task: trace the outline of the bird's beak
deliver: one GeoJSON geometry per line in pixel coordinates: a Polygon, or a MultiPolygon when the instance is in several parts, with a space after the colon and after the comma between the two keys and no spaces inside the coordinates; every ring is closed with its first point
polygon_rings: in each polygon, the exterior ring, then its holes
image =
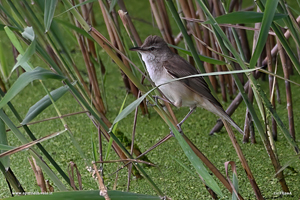
{"type": "Polygon", "coordinates": [[[144,49],[140,47],[135,47],[128,49],[131,51],[139,51],[137,52],[142,51],[144,50],[144,49]]]}

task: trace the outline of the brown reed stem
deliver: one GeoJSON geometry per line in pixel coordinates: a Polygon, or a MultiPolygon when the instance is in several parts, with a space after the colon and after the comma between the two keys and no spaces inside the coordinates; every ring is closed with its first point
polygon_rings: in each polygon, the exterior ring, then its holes
{"type": "MultiPolygon", "coordinates": [[[[292,96],[290,83],[289,81],[285,81],[286,91],[287,107],[288,113],[289,129],[291,137],[295,140],[295,131],[294,122],[293,109],[292,96]]],[[[285,54],[283,49],[281,43],[277,40],[278,49],[282,65],[284,74],[284,78],[288,79],[290,78],[289,71],[288,67],[287,67],[285,54]]]]}
{"type": "MultiPolygon", "coordinates": [[[[270,97],[270,101],[274,109],[276,109],[276,106],[274,92],[274,81],[276,81],[276,80],[273,76],[269,75],[269,87],[270,97]]],[[[268,71],[273,73],[273,66],[272,61],[271,50],[270,37],[272,36],[268,36],[268,38],[266,44],[266,52],[268,60],[268,71]]],[[[272,124],[272,135],[274,140],[277,141],[277,124],[274,118],[273,117],[271,118],[272,124]]]]}
{"type": "Polygon", "coordinates": [[[120,7],[124,14],[121,16],[119,11],[119,13],[120,17],[126,29],[127,26],[129,31],[127,31],[131,34],[129,35],[131,39],[133,38],[137,45],[140,46],[142,45],[142,42],[138,33],[133,23],[132,22],[131,18],[127,11],[126,7],[123,0],[119,0],[118,3],[119,7],[120,7]],[[123,16],[125,17],[122,17],[123,16]]]}
{"type": "MultiPolygon", "coordinates": [[[[106,110],[101,96],[98,82],[97,77],[95,72],[95,68],[93,64],[90,59],[86,46],[84,42],[84,38],[81,36],[77,34],[76,33],[76,37],[82,53],[86,67],[88,74],[89,78],[93,93],[95,95],[94,99],[91,95],[91,98],[96,108],[100,113],[105,114],[106,110]]],[[[80,25],[76,19],[75,21],[77,26],[80,27],[80,25]]]]}
{"type": "Polygon", "coordinates": [[[234,147],[236,151],[242,165],[246,173],[252,187],[257,199],[262,200],[264,199],[256,182],[248,164],[236,139],[230,125],[227,121],[223,120],[223,124],[224,124],[227,131],[234,147]]]}

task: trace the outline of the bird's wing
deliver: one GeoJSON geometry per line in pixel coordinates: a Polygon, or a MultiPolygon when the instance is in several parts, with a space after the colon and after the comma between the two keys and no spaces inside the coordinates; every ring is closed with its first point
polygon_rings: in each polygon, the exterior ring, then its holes
{"type": "MultiPolygon", "coordinates": [[[[176,59],[169,59],[163,63],[163,67],[167,70],[167,72],[175,78],[181,78],[187,76],[198,74],[199,74],[197,70],[189,63],[184,59],[176,54],[174,57],[176,56],[176,59]],[[174,66],[178,66],[179,67],[174,67],[174,66]]],[[[189,78],[181,80],[180,81],[193,91],[200,95],[201,96],[207,99],[216,106],[218,106],[222,108],[222,106],[216,98],[212,95],[210,90],[207,84],[203,78],[204,77],[192,77],[194,78],[189,78]]]]}

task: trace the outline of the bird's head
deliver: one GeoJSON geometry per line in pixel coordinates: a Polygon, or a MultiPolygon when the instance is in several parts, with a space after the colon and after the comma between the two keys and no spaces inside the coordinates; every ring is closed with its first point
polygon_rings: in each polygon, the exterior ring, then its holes
{"type": "Polygon", "coordinates": [[[134,47],[129,50],[134,51],[136,51],[143,55],[142,56],[146,55],[149,56],[151,55],[151,57],[153,56],[156,58],[158,58],[170,53],[171,51],[168,46],[166,42],[161,38],[158,36],[154,35],[154,36],[151,35],[147,37],[144,42],[140,47],[134,47]]]}

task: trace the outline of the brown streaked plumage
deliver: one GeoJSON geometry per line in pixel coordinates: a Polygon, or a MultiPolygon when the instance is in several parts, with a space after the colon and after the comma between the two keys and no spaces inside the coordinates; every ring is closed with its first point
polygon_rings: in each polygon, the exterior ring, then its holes
{"type": "Polygon", "coordinates": [[[177,78],[181,78],[187,76],[194,75],[199,73],[193,66],[184,59],[170,50],[166,42],[161,38],[157,36],[148,36],[141,47],[134,47],[129,50],[137,51],[141,54],[147,68],[150,77],[155,84],[160,86],[159,88],[166,97],[177,107],[187,106],[190,107],[190,111],[178,125],[179,130],[182,124],[195,109],[198,106],[210,111],[229,122],[233,126],[241,133],[243,134],[243,132],[224,110],[222,106],[216,98],[212,94],[205,80],[201,77],[194,77],[172,82],[167,84],[161,85],[162,84],[177,78]]]}

